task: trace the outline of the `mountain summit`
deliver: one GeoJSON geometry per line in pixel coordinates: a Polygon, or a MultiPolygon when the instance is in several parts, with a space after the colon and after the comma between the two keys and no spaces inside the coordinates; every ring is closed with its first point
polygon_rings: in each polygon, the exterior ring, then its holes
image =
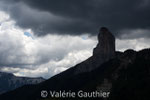
{"type": "Polygon", "coordinates": [[[94,48],[93,52],[93,56],[99,56],[103,59],[101,59],[100,60],[104,59],[102,60],[106,60],[105,61],[115,56],[115,38],[111,32],[105,27],[102,27],[99,32],[98,37],[98,43],[96,47],[97,48],[94,48]]]}
{"type": "Polygon", "coordinates": [[[93,52],[93,56],[92,56],[84,62],[85,63],[80,66],[78,66],[76,74],[77,73],[87,72],[91,71],[99,66],[103,63],[115,57],[115,38],[112,33],[108,30],[109,29],[105,27],[101,27],[99,31],[98,38],[98,43],[96,47],[94,48],[93,52]]]}

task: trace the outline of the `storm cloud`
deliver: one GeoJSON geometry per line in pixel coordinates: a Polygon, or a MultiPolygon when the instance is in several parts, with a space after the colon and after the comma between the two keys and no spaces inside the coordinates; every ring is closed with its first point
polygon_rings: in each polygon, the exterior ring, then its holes
{"type": "Polygon", "coordinates": [[[34,31],[36,35],[41,36],[48,34],[62,34],[77,35],[87,33],[91,35],[94,35],[98,33],[98,31],[99,27],[104,26],[105,26],[111,29],[114,33],[118,37],[123,34],[131,34],[122,32],[122,30],[137,30],[142,29],[149,30],[150,28],[150,1],[148,0],[123,0],[125,1],[117,0],[2,0],[3,6],[7,4],[7,7],[5,7],[5,11],[9,12],[11,17],[15,20],[17,25],[23,28],[30,28],[34,31]]]}

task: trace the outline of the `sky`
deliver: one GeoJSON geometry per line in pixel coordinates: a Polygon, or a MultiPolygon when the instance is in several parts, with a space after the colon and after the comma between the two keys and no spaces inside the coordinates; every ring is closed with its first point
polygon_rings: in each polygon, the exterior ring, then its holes
{"type": "Polygon", "coordinates": [[[97,42],[97,36],[99,28],[103,26],[107,27],[116,37],[116,50],[123,51],[127,49],[141,50],[141,49],[150,47],[150,0],[123,0],[125,1],[117,0],[0,0],[0,71],[12,73],[17,76],[36,77],[41,77],[48,78],[69,68],[83,61],[92,55],[92,49],[96,46],[97,42]]]}

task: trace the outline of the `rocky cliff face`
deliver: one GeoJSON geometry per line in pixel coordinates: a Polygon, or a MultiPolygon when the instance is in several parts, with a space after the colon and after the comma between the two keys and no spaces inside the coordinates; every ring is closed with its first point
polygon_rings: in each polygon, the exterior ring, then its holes
{"type": "Polygon", "coordinates": [[[103,27],[100,29],[100,31],[98,35],[98,43],[96,47],[97,48],[94,48],[93,52],[93,56],[99,56],[104,59],[102,59],[103,60],[107,60],[114,57],[115,55],[115,38],[111,32],[109,32],[109,30],[107,28],[103,27]]]}
{"type": "Polygon", "coordinates": [[[87,72],[91,71],[99,66],[103,63],[115,57],[115,38],[111,32],[105,27],[102,27],[99,32],[98,37],[98,43],[96,47],[94,48],[93,52],[93,56],[88,59],[82,63],[78,65],[76,72],[78,75],[78,73],[87,72]]]}

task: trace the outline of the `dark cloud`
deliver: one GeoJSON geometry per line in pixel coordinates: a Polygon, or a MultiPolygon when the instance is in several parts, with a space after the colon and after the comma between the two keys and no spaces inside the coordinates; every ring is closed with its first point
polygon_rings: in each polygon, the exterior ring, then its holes
{"type": "Polygon", "coordinates": [[[8,4],[5,5],[9,5],[8,3],[12,3],[9,7],[9,10],[7,9],[10,13],[11,17],[16,20],[17,24],[21,27],[26,28],[32,28],[35,32],[35,34],[40,35],[44,35],[50,33],[65,34],[69,34],[73,35],[85,33],[95,34],[97,33],[100,26],[104,26],[108,27],[116,33],[120,31],[120,30],[129,29],[149,29],[150,27],[150,13],[149,15],[150,9],[150,1],[148,0],[123,0],[125,1],[117,0],[2,0],[8,4]]]}

